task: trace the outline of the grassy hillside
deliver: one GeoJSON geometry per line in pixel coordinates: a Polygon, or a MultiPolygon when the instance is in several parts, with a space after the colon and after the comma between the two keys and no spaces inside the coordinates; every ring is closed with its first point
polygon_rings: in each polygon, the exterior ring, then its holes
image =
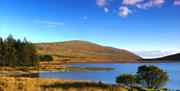
{"type": "Polygon", "coordinates": [[[140,59],[140,57],[126,50],[120,49],[109,47],[103,46],[89,42],[85,41],[64,41],[66,42],[62,42],[44,43],[38,43],[36,44],[38,48],[38,53],[41,54],[47,54],[52,55],[56,57],[63,58],[70,58],[72,59],[77,58],[75,59],[82,58],[92,60],[98,60],[102,59],[106,60],[117,60],[115,61],[122,60],[135,60],[140,59]]]}

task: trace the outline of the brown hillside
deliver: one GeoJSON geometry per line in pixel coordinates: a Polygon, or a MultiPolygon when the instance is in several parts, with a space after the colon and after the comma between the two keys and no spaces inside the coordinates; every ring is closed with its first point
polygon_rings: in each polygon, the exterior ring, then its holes
{"type": "Polygon", "coordinates": [[[41,54],[47,54],[52,55],[57,57],[61,57],[75,59],[83,58],[85,62],[85,59],[89,61],[97,60],[100,61],[119,61],[134,60],[141,59],[140,57],[126,50],[120,49],[109,47],[107,47],[95,44],[90,42],[84,41],[64,41],[66,42],[62,42],[44,43],[38,43],[36,44],[38,48],[38,53],[41,54]],[[102,59],[104,60],[101,60],[102,59]]]}

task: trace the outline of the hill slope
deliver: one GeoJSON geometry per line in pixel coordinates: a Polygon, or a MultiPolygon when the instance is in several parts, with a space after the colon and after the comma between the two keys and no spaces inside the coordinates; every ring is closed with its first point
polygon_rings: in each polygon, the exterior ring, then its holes
{"type": "Polygon", "coordinates": [[[159,58],[156,58],[156,60],[180,60],[180,53],[176,53],[178,54],[175,54],[163,57],[159,58]]]}
{"type": "Polygon", "coordinates": [[[170,55],[158,58],[150,59],[141,59],[141,61],[148,62],[180,62],[180,53],[178,53],[176,54],[170,55]]]}
{"type": "Polygon", "coordinates": [[[79,58],[83,59],[84,61],[88,59],[92,61],[92,58],[96,62],[98,58],[98,61],[110,61],[108,62],[117,61],[117,62],[119,61],[134,60],[141,59],[140,57],[126,50],[120,49],[109,47],[102,46],[97,44],[85,41],[66,41],[64,42],[43,43],[38,43],[36,44],[38,48],[38,53],[41,54],[48,54],[53,55],[57,57],[65,57],[78,59],[79,58]]]}

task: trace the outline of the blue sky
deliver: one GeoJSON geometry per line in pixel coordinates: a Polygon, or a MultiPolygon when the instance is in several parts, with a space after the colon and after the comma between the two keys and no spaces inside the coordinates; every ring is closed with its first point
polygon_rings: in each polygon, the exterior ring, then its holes
{"type": "Polygon", "coordinates": [[[132,51],[144,57],[155,57],[162,56],[174,53],[180,52],[180,0],[0,0],[0,15],[1,19],[0,28],[0,34],[4,39],[11,33],[15,38],[19,38],[21,39],[25,37],[32,42],[52,42],[72,40],[84,40],[94,42],[102,45],[125,49],[132,51]]]}

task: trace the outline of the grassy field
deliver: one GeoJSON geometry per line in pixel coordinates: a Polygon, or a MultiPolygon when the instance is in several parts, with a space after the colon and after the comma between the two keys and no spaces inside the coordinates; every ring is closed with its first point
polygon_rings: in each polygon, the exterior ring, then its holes
{"type": "MultiPolygon", "coordinates": [[[[37,78],[14,78],[4,77],[0,77],[0,91],[129,91],[130,89],[120,86],[113,85],[109,84],[105,84],[100,82],[88,82],[68,80],[53,79],[37,78]]],[[[134,89],[131,91],[139,91],[135,89],[134,89]]]]}

